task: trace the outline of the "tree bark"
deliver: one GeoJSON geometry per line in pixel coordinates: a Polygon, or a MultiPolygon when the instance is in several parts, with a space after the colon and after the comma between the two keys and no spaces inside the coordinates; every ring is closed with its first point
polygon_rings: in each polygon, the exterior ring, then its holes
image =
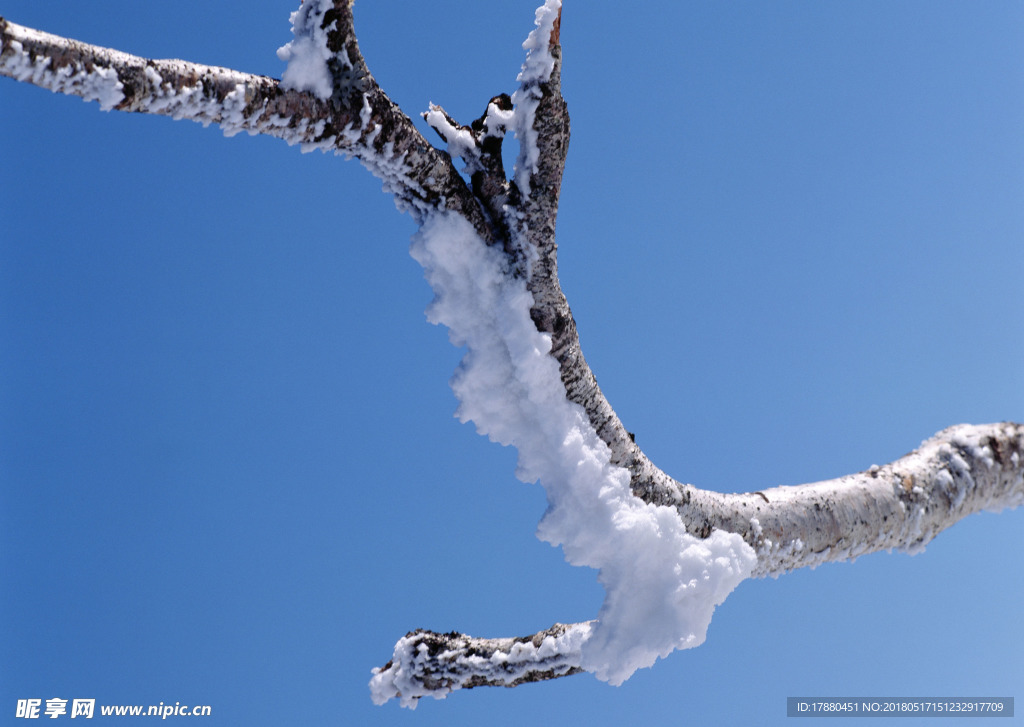
{"type": "Polygon", "coordinates": [[[330,21],[338,26],[329,34],[331,46],[346,57],[349,68],[334,64],[335,92],[327,101],[310,92],[285,89],[278,79],[179,60],[152,60],[27,28],[0,17],[0,74],[63,94],[99,101],[102,109],[152,114],[221,126],[227,136],[242,132],[270,135],[304,147],[328,150],[360,160],[372,173],[383,180],[401,208],[409,212],[419,223],[428,212],[448,208],[469,220],[481,235],[490,235],[478,205],[447,154],[429,145],[406,114],[381,90],[365,65],[352,30],[350,2],[336,2],[330,21]]]}

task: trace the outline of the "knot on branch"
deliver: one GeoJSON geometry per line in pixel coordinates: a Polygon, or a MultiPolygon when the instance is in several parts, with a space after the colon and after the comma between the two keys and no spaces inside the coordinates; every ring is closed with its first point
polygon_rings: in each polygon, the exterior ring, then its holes
{"type": "Polygon", "coordinates": [[[332,78],[332,88],[331,101],[336,109],[346,109],[358,106],[360,101],[372,88],[369,74],[364,64],[354,65],[350,63],[346,65],[338,56],[329,60],[327,64],[332,78]]]}

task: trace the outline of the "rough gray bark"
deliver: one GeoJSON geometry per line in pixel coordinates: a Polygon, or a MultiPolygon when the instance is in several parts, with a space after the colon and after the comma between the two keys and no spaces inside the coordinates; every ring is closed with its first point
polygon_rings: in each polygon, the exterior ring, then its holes
{"type": "MultiPolygon", "coordinates": [[[[539,156],[527,190],[507,176],[500,160],[505,117],[513,101],[507,96],[494,96],[482,117],[463,126],[435,106],[425,115],[444,140],[465,160],[469,183],[459,174],[448,152],[433,148],[376,83],[359,49],[352,22],[352,0],[335,0],[319,26],[327,31],[333,92],[328,100],[309,92],[284,89],[277,79],[176,60],[150,60],[32,30],[0,18],[0,75],[99,102],[106,108],[220,124],[226,131],[264,134],[358,158],[379,178],[419,223],[434,211],[451,210],[468,220],[484,240],[507,251],[511,274],[525,276],[534,301],[530,316],[539,331],[550,334],[567,399],[583,407],[594,429],[611,450],[612,462],[630,471],[632,492],[646,502],[674,507],[690,533],[705,538],[714,528],[740,534],[757,553],[756,576],[777,575],[787,570],[894,548],[914,551],[961,518],[981,510],[1014,507],[1024,504],[1024,425],[1012,423],[951,427],[923,443],[919,449],[890,464],[829,481],[741,494],[711,493],[673,480],[648,460],[608,403],[584,358],[572,314],[558,281],[555,232],[561,183],[569,142],[569,118],[560,83],[562,52],[557,21],[547,43],[555,66],[548,77],[526,90],[539,100],[533,119],[539,156]]],[[[545,657],[543,644],[583,633],[590,624],[562,625],[519,639],[483,639],[421,631],[407,635],[421,655],[409,663],[389,662],[381,671],[403,672],[428,689],[446,690],[486,685],[511,686],[580,672],[579,662],[562,650],[545,657]],[[495,669],[494,657],[529,651],[529,663],[495,669]],[[467,659],[482,666],[466,670],[467,659]]]]}
{"type": "Polygon", "coordinates": [[[331,63],[336,93],[326,102],[312,93],[284,89],[278,79],[178,60],[151,60],[30,29],[0,18],[0,74],[59,92],[99,101],[107,108],[219,124],[229,133],[263,134],[357,158],[386,183],[400,205],[420,221],[427,211],[447,208],[469,219],[483,236],[491,235],[478,204],[447,154],[429,145],[406,114],[379,88],[360,53],[352,27],[351,2],[337,2],[328,20],[337,26],[328,35],[331,48],[348,59],[351,69],[338,62],[331,63]],[[106,104],[96,94],[100,83],[121,94],[117,102],[106,104]],[[396,162],[390,167],[379,163],[386,156],[396,162]]]}

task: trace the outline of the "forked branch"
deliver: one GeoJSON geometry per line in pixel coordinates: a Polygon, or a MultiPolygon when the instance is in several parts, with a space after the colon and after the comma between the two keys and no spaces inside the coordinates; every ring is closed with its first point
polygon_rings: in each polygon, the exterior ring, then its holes
{"type": "Polygon", "coordinates": [[[423,228],[413,248],[439,298],[431,320],[444,323],[470,351],[454,389],[481,431],[520,450],[520,477],[545,484],[552,507],[541,526],[542,537],[563,547],[570,563],[598,568],[609,596],[597,620],[549,629],[516,639],[479,639],[455,633],[412,632],[397,643],[391,662],[376,671],[372,685],[375,701],[398,697],[409,707],[420,698],[483,685],[511,686],[589,671],[616,683],[671,650],[699,644],[714,606],[744,577],[770,575],[887,549],[919,550],[941,531],[969,514],[1024,504],[1024,425],[1012,423],[950,427],[895,462],[834,480],[725,496],[675,481],[649,462],[606,400],[582,354],[574,319],[558,282],[555,229],[570,129],[561,87],[560,0],[546,0],[539,10],[516,94],[493,96],[480,119],[464,126],[433,104],[424,117],[447,145],[447,151],[436,150],[377,85],[359,49],[352,23],[351,0],[304,0],[292,18],[295,37],[279,54],[290,63],[281,80],[177,60],[150,60],[32,30],[0,19],[0,75],[100,103],[100,107],[219,124],[226,133],[269,134],[294,144],[358,158],[423,228]],[[667,635],[651,639],[616,628],[630,608],[628,622],[644,622],[634,611],[667,623],[667,635]],[[508,178],[501,162],[501,145],[507,130],[515,132],[521,148],[514,172],[508,178]],[[635,596],[635,570],[663,590],[635,596]],[[494,411],[509,414],[510,423],[494,419],[494,411]],[[491,368],[473,365],[473,358],[491,361],[491,368]],[[466,165],[461,174],[452,157],[466,165]]]}

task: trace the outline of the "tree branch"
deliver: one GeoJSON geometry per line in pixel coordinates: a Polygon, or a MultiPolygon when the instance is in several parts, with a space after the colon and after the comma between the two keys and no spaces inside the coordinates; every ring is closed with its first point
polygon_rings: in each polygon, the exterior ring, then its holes
{"type": "Polygon", "coordinates": [[[941,531],[967,516],[985,510],[995,511],[1024,505],[1024,425],[1006,422],[986,425],[958,425],[946,429],[924,442],[918,449],[889,464],[832,480],[797,486],[777,487],[754,493],[726,495],[694,489],[690,502],[677,508],[688,529],[721,529],[740,534],[757,551],[758,562],[752,576],[778,575],[791,570],[830,561],[849,560],[871,552],[896,549],[917,553],[941,531]]]}
{"type": "Polygon", "coordinates": [[[558,624],[530,636],[499,639],[480,639],[456,633],[442,634],[424,630],[412,631],[397,643],[392,661],[374,672],[371,687],[372,699],[379,705],[398,695],[403,706],[414,708],[421,697],[430,696],[441,699],[454,690],[485,686],[514,687],[526,683],[548,680],[580,673],[580,647],[589,635],[591,623],[573,624],[558,624]]]}
{"type": "MultiPolygon", "coordinates": [[[[319,149],[357,158],[395,195],[397,204],[419,221],[434,210],[449,209],[468,219],[486,240],[492,235],[474,198],[448,156],[428,144],[408,117],[382,91],[366,67],[352,31],[351,1],[340,0],[316,17],[332,29],[324,38],[330,51],[331,90],[324,99],[313,90],[293,90],[277,79],[179,60],[152,60],[34,30],[0,18],[0,74],[57,92],[99,102],[101,109],[154,114],[221,126],[227,136],[243,132],[273,136],[306,150],[319,149]]],[[[317,0],[308,0],[302,7],[331,5],[317,0]]]]}
{"type": "MultiPolygon", "coordinates": [[[[871,552],[896,549],[917,553],[936,535],[968,515],[984,510],[994,511],[1024,505],[1024,424],[1005,424],[952,426],[926,441],[917,450],[889,464],[835,480],[788,487],[778,487],[746,495],[727,495],[699,490],[694,500],[709,517],[709,527],[740,533],[757,551],[759,561],[753,575],[761,577],[830,561],[850,560],[871,552]]],[[[480,686],[509,686],[567,676],[582,671],[582,644],[590,636],[595,621],[562,626],[517,639],[481,639],[455,633],[412,632],[397,643],[391,662],[375,671],[372,687],[375,701],[400,696],[403,706],[413,706],[423,695],[441,698],[455,690],[480,686]],[[504,661],[512,643],[549,644],[543,660],[529,650],[517,661],[504,661]],[[566,633],[576,638],[551,639],[566,633]]]]}
{"type": "MultiPolygon", "coordinates": [[[[711,493],[673,480],[648,460],[608,403],[582,353],[574,318],[558,282],[555,228],[571,126],[561,90],[560,0],[546,0],[539,11],[516,95],[492,97],[482,117],[464,127],[435,105],[423,116],[448,145],[450,154],[433,148],[375,82],[357,45],[349,0],[304,0],[292,17],[295,39],[279,52],[289,65],[281,80],[177,60],[150,60],[32,30],[0,19],[0,75],[100,103],[100,107],[219,124],[226,133],[268,134],[309,149],[329,150],[361,161],[425,230],[419,257],[444,293],[484,312],[467,326],[511,373],[501,383],[524,402],[509,434],[491,435],[519,446],[526,480],[553,472],[568,481],[567,493],[549,491],[552,508],[542,525],[547,538],[562,545],[570,562],[601,568],[606,589],[628,594],[629,574],[606,575],[617,566],[593,533],[567,535],[563,520],[593,511],[622,531],[652,526],[656,543],[670,542],[673,558],[725,532],[735,537],[706,559],[729,561],[730,577],[765,576],[885,549],[920,550],[939,532],[972,513],[1024,504],[1024,425],[1012,423],[950,427],[893,463],[835,480],[740,494],[711,493]],[[510,180],[501,163],[501,142],[510,127],[520,140],[520,155],[510,180]],[[437,237],[449,237],[448,257],[476,255],[475,260],[433,262],[440,254],[426,244],[437,237]],[[545,363],[553,369],[557,361],[556,405],[548,395],[545,363]],[[468,185],[452,162],[452,154],[465,162],[468,185]],[[627,497],[620,498],[615,486],[627,482],[627,497]],[[528,438],[534,428],[548,449],[528,438]],[[470,235],[451,217],[468,222],[470,235]],[[524,335],[518,315],[528,316],[524,335]],[[743,552],[728,550],[734,540],[743,552]]],[[[398,695],[408,707],[427,694],[440,698],[452,690],[487,685],[511,686],[569,675],[591,667],[584,649],[616,607],[607,603],[600,620],[567,626],[561,623],[531,636],[512,639],[479,639],[455,633],[412,632],[397,643],[392,661],[376,671],[372,685],[376,702],[398,695]]],[[[686,610],[685,586],[666,578],[665,612],[686,610]]],[[[685,632],[689,641],[670,634],[669,649],[693,644],[695,632],[685,632]]],[[[704,594],[700,604],[713,610],[716,596],[704,594]]],[[[621,665],[599,665],[612,679],[621,665]]]]}

